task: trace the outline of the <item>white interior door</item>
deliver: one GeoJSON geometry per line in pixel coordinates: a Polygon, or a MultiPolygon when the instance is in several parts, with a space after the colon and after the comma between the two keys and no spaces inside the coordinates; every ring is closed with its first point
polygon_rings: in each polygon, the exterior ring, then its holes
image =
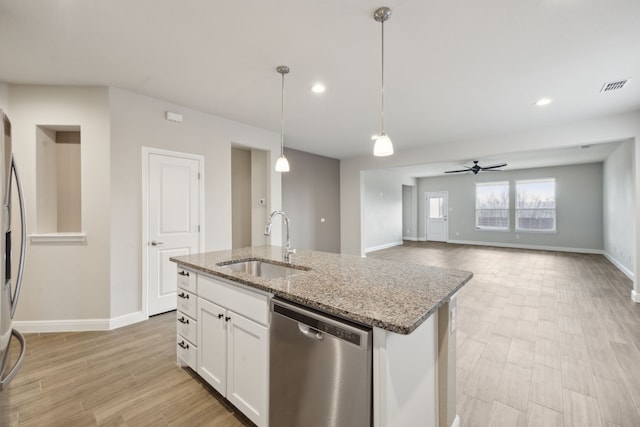
{"type": "Polygon", "coordinates": [[[439,241],[446,242],[448,239],[448,224],[447,220],[448,208],[448,192],[427,192],[426,195],[426,240],[429,241],[439,241]]]}
{"type": "Polygon", "coordinates": [[[202,164],[200,159],[191,156],[185,157],[177,153],[161,152],[146,152],[148,182],[146,186],[148,206],[146,217],[146,239],[145,243],[147,272],[147,314],[152,315],[176,309],[177,268],[175,263],[170,261],[170,257],[190,254],[199,252],[201,237],[200,220],[201,216],[202,194],[200,181],[202,164]]]}

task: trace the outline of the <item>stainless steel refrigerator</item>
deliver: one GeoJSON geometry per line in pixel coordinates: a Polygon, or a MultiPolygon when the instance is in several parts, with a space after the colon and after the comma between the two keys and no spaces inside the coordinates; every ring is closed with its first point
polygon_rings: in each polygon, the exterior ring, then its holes
{"type": "Polygon", "coordinates": [[[13,328],[12,323],[17,304],[20,291],[24,267],[26,235],[25,212],[22,190],[12,151],[11,130],[11,124],[4,112],[0,108],[0,191],[3,208],[0,214],[0,223],[4,235],[0,234],[0,333],[0,391],[6,388],[11,380],[15,377],[23,362],[26,347],[24,338],[21,333],[13,328]],[[20,216],[20,239],[21,243],[15,281],[12,280],[12,193],[14,186],[14,179],[18,197],[20,216]],[[11,357],[10,346],[14,341],[20,345],[20,351],[17,357],[11,357]],[[12,335],[16,339],[11,341],[12,335]]]}

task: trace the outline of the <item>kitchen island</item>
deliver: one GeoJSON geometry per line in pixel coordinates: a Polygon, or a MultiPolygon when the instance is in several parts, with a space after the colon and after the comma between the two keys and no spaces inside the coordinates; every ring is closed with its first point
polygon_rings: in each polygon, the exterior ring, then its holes
{"type": "MultiPolygon", "coordinates": [[[[241,310],[241,305],[254,305],[256,300],[247,293],[253,293],[268,302],[273,296],[373,328],[373,426],[429,425],[450,426],[459,423],[455,411],[455,293],[473,277],[470,272],[312,251],[301,250],[294,257],[291,264],[282,263],[282,248],[274,246],[263,246],[197,254],[170,258],[178,264],[182,295],[195,292],[187,306],[202,300],[202,292],[226,296],[226,288],[213,292],[199,285],[212,280],[219,286],[235,285],[244,293],[239,297],[229,297],[221,304],[226,311],[215,316],[221,318],[231,318],[227,313],[241,310]],[[282,277],[268,278],[231,270],[228,265],[244,260],[257,260],[295,268],[295,274],[282,277]],[[184,278],[197,276],[193,284],[184,278]]],[[[254,336],[264,336],[268,350],[269,315],[259,310],[240,317],[253,318],[262,329],[254,336]]],[[[259,425],[266,425],[265,409],[261,408],[252,419],[259,425]]],[[[197,367],[185,362],[179,352],[179,362],[184,366],[197,367]]],[[[202,323],[201,318],[195,317],[192,323],[202,323]]],[[[183,339],[181,348],[188,346],[183,339]]],[[[193,311],[199,308],[184,308],[193,311]]],[[[204,300],[200,306],[210,302],[204,300]]]]}

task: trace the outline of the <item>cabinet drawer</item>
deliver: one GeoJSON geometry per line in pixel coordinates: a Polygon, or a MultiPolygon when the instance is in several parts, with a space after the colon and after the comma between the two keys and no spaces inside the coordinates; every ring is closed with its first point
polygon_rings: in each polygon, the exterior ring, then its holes
{"type": "Polygon", "coordinates": [[[197,274],[192,271],[187,270],[180,267],[178,267],[177,280],[177,286],[191,292],[196,293],[197,287],[196,288],[197,280],[197,274]]]}
{"type": "Polygon", "coordinates": [[[188,292],[183,289],[178,289],[177,294],[177,308],[178,310],[195,319],[197,319],[197,299],[196,295],[188,292]]]}
{"type": "Polygon", "coordinates": [[[197,370],[197,347],[181,336],[177,336],[177,357],[181,360],[193,370],[197,370]]]}
{"type": "Polygon", "coordinates": [[[268,299],[267,296],[246,288],[241,285],[232,285],[203,275],[199,275],[198,282],[198,293],[199,297],[203,298],[241,315],[264,325],[268,325],[269,313],[268,299]]]}
{"type": "Polygon", "coordinates": [[[182,336],[188,340],[192,343],[197,343],[197,324],[195,320],[184,313],[177,311],[177,334],[182,336]]]}

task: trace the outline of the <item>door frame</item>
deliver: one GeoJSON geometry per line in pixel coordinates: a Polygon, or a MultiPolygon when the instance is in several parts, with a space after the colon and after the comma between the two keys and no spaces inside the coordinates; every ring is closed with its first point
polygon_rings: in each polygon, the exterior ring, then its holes
{"type": "Polygon", "coordinates": [[[424,204],[424,214],[425,228],[424,241],[428,241],[429,221],[429,205],[428,201],[430,195],[439,194],[444,194],[446,201],[446,211],[444,214],[444,220],[446,224],[446,234],[444,242],[449,242],[449,232],[448,225],[449,221],[448,191],[425,191],[424,204]]]}
{"type": "Polygon", "coordinates": [[[142,313],[144,319],[148,319],[149,307],[148,308],[149,276],[148,272],[149,264],[148,239],[149,189],[149,160],[151,154],[194,160],[198,161],[199,165],[200,179],[198,180],[199,192],[199,221],[200,227],[198,235],[199,245],[198,252],[204,252],[205,214],[205,193],[204,180],[205,176],[204,163],[204,156],[143,146],[141,149],[142,175],[142,214],[141,223],[142,227],[141,240],[142,265],[141,278],[141,283],[142,313]]]}

